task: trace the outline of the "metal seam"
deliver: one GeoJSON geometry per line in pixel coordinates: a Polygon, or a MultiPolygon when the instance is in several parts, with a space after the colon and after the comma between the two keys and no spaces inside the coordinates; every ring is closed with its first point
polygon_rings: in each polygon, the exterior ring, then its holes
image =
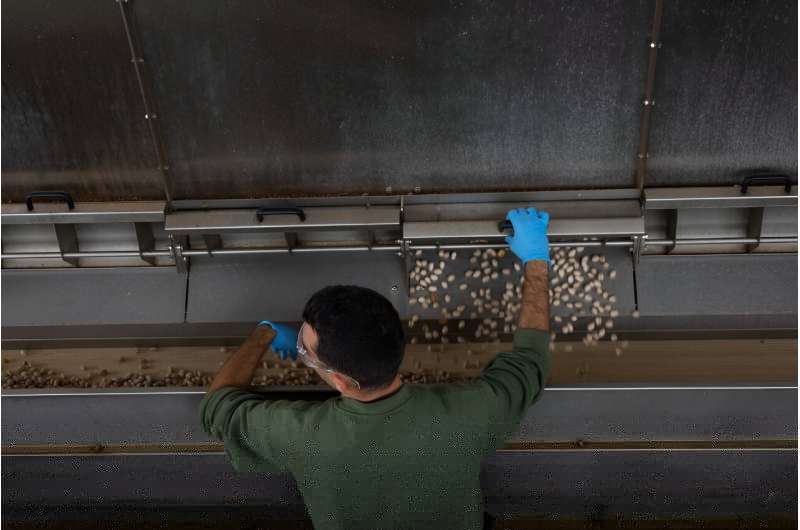
{"type": "Polygon", "coordinates": [[[145,112],[144,118],[146,121],[157,160],[159,174],[167,203],[168,210],[172,201],[172,196],[169,188],[168,173],[169,166],[166,161],[166,157],[160,132],[155,122],[158,117],[154,107],[154,99],[151,94],[148,98],[148,90],[143,71],[144,60],[141,53],[137,49],[136,43],[138,42],[134,35],[133,25],[126,12],[127,0],[116,0],[119,7],[125,33],[129,48],[130,54],[145,112]]]}
{"type": "Polygon", "coordinates": [[[644,186],[647,175],[647,160],[649,156],[649,133],[652,108],[655,104],[653,97],[658,51],[660,47],[660,36],[663,11],[663,0],[656,0],[648,45],[648,64],[640,120],[638,149],[637,151],[635,184],[643,200],[644,186]]]}

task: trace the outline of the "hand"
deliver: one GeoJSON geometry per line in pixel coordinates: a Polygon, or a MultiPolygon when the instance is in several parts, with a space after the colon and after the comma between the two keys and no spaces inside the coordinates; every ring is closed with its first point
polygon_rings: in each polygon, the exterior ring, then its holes
{"type": "Polygon", "coordinates": [[[550,263],[549,252],[549,245],[547,237],[547,232],[549,221],[549,213],[542,211],[537,212],[536,208],[519,208],[508,212],[507,218],[512,224],[515,235],[506,237],[506,241],[515,255],[525,263],[532,260],[541,260],[550,263]]]}
{"type": "Polygon", "coordinates": [[[281,360],[286,360],[289,356],[293,360],[297,359],[298,352],[297,347],[297,339],[299,330],[292,326],[281,324],[276,324],[270,321],[264,320],[257,325],[268,325],[278,332],[271,344],[271,348],[278,354],[281,360]]]}

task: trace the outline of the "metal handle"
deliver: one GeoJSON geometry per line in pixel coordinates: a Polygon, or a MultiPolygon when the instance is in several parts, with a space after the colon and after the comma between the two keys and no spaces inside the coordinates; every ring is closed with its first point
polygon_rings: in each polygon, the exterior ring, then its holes
{"type": "Polygon", "coordinates": [[[778,174],[761,174],[749,176],[744,178],[741,184],[741,193],[746,195],[748,186],[757,182],[761,184],[767,184],[771,183],[773,184],[780,183],[784,184],[784,188],[787,193],[790,192],[791,186],[791,179],[788,175],[778,174]]]}
{"type": "Polygon", "coordinates": [[[258,222],[263,222],[264,215],[271,215],[294,214],[298,215],[299,219],[302,221],[306,221],[306,216],[304,212],[301,208],[291,207],[263,207],[265,208],[260,208],[256,211],[256,215],[258,222]]]}
{"type": "Polygon", "coordinates": [[[66,192],[60,191],[38,191],[27,194],[25,200],[28,211],[33,211],[34,208],[33,203],[33,198],[41,198],[58,199],[63,200],[67,203],[69,210],[73,210],[75,206],[74,202],[70,195],[66,192]]]}
{"type": "Polygon", "coordinates": [[[503,220],[498,223],[498,228],[500,232],[504,232],[506,230],[511,230],[511,233],[509,235],[513,236],[514,235],[513,226],[511,222],[511,221],[507,220],[503,220]]]}

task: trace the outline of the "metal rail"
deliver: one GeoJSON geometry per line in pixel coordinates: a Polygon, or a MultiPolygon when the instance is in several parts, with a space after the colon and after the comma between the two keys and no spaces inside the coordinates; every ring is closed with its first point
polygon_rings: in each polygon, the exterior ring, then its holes
{"type": "MultiPolygon", "coordinates": [[[[255,255],[330,252],[392,251],[399,252],[404,248],[401,244],[394,245],[364,245],[281,248],[265,248],[261,247],[218,249],[213,250],[193,249],[182,251],[183,256],[204,256],[255,255]]],[[[71,252],[62,253],[52,252],[4,253],[0,255],[0,259],[6,260],[23,259],[66,259],[101,258],[172,257],[170,249],[143,252],[131,251],[71,252]]],[[[765,238],[705,238],[644,240],[646,246],[719,245],[778,244],[798,244],[798,237],[769,237],[765,238]]],[[[507,243],[492,243],[421,244],[412,244],[407,246],[407,250],[447,250],[507,248],[507,243]]],[[[609,241],[551,241],[550,246],[555,248],[576,247],[634,247],[634,240],[611,240],[609,241]]]]}
{"type": "MultiPolygon", "coordinates": [[[[764,440],[637,440],[615,441],[570,440],[541,442],[536,441],[507,443],[499,450],[506,452],[559,451],[696,451],[701,450],[724,451],[798,451],[797,439],[764,440]]],[[[224,454],[224,445],[220,443],[203,443],[99,444],[9,444],[2,446],[2,457],[54,457],[66,455],[92,457],[101,456],[149,455],[224,454]]]]}
{"type": "Polygon", "coordinates": [[[653,96],[655,86],[656,68],[659,48],[661,47],[660,36],[663,11],[663,0],[656,0],[648,45],[648,64],[643,97],[641,102],[642,110],[640,117],[639,138],[636,165],[635,187],[643,193],[647,174],[647,160],[649,156],[649,133],[652,109],[655,104],[653,96]]]}
{"type": "Polygon", "coordinates": [[[128,0],[116,0],[118,5],[121,18],[126,38],[131,56],[131,60],[145,112],[144,119],[146,120],[158,165],[157,169],[164,192],[165,199],[168,204],[172,201],[168,171],[169,167],[161,133],[155,120],[159,119],[159,114],[156,110],[153,96],[145,79],[145,61],[143,55],[139,49],[136,29],[128,12],[128,0]]]}

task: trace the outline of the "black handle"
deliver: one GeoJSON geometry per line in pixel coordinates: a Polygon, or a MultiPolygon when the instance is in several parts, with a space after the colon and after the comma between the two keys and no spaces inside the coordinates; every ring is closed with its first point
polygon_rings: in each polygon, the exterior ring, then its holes
{"type": "Polygon", "coordinates": [[[511,234],[508,234],[513,236],[513,226],[511,222],[512,221],[505,219],[507,220],[503,220],[498,223],[498,228],[500,232],[505,232],[503,231],[511,229],[511,234]]]}
{"type": "Polygon", "coordinates": [[[306,216],[304,212],[301,208],[291,207],[266,207],[264,208],[260,208],[256,211],[256,215],[258,222],[263,222],[264,215],[271,215],[294,214],[298,215],[298,216],[301,221],[306,221],[306,216]]]}
{"type": "Polygon", "coordinates": [[[784,184],[784,188],[787,193],[790,192],[791,186],[791,179],[788,175],[778,174],[760,174],[749,176],[744,178],[741,184],[741,193],[746,194],[749,185],[756,183],[763,184],[784,184]]]}
{"type": "Polygon", "coordinates": [[[67,203],[69,210],[73,210],[75,206],[74,202],[70,195],[66,192],[60,191],[35,191],[37,192],[32,192],[26,195],[25,201],[27,206],[27,210],[31,212],[34,208],[33,203],[33,198],[39,198],[58,199],[63,200],[67,203]]]}

